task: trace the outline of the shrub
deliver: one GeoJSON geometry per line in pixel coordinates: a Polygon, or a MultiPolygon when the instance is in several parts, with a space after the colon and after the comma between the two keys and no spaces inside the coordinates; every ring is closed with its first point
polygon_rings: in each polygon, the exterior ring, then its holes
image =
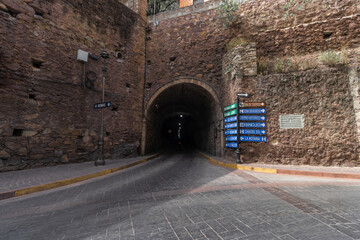
{"type": "Polygon", "coordinates": [[[226,51],[228,52],[232,49],[240,45],[246,44],[249,42],[246,39],[238,37],[236,37],[232,39],[231,40],[226,46],[226,51]]]}
{"type": "Polygon", "coordinates": [[[321,52],[319,56],[320,61],[327,65],[331,67],[333,67],[341,65],[347,65],[349,61],[348,56],[346,50],[342,50],[340,53],[333,51],[331,51],[321,52]]]}
{"type": "Polygon", "coordinates": [[[289,59],[281,58],[276,58],[274,66],[274,71],[277,73],[285,73],[289,71],[291,67],[291,61],[289,59]]]}
{"type": "Polygon", "coordinates": [[[223,21],[223,23],[226,29],[236,18],[236,14],[234,13],[238,10],[239,6],[239,3],[236,3],[232,0],[222,0],[220,4],[217,9],[220,14],[220,17],[223,21]]]}
{"type": "Polygon", "coordinates": [[[268,57],[261,57],[257,59],[257,70],[258,74],[263,75],[265,75],[269,73],[270,67],[270,61],[268,57]]]}

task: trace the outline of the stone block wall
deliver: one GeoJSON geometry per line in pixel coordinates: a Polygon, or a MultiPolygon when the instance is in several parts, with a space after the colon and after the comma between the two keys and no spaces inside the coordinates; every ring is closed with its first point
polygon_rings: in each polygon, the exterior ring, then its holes
{"type": "Polygon", "coordinates": [[[257,65],[256,48],[256,44],[252,43],[248,44],[243,44],[236,47],[232,49],[224,55],[222,65],[222,75],[225,81],[231,80],[240,79],[244,76],[253,76],[257,75],[257,65]]]}
{"type": "MultiPolygon", "coordinates": [[[[147,60],[149,64],[147,68],[147,81],[152,83],[152,87],[148,92],[149,96],[159,87],[166,82],[180,76],[188,76],[209,82],[214,88],[221,89],[221,60],[226,53],[225,46],[230,40],[236,37],[242,37],[256,44],[257,58],[266,57],[287,56],[305,54],[332,49],[338,50],[344,47],[350,49],[358,47],[360,39],[360,26],[359,5],[357,0],[335,1],[316,0],[307,5],[303,11],[294,10],[295,15],[286,20],[282,1],[246,1],[240,5],[237,19],[230,27],[225,28],[216,9],[220,1],[212,1],[175,10],[156,14],[156,20],[160,22],[156,27],[151,25],[152,29],[147,49],[147,60]]],[[[149,16],[148,21],[152,24],[153,16],[149,16]]]]}
{"type": "Polygon", "coordinates": [[[136,14],[116,0],[106,1],[68,1],[56,0],[46,1],[0,0],[0,7],[0,117],[0,165],[15,166],[20,168],[57,162],[70,162],[97,158],[97,145],[100,126],[100,110],[93,110],[94,104],[101,102],[102,78],[101,70],[102,64],[100,54],[105,48],[111,57],[106,61],[108,69],[105,88],[105,101],[111,101],[112,107],[104,109],[105,135],[105,157],[120,157],[136,155],[140,144],[141,130],[142,101],[144,81],[144,47],[146,23],[136,14]],[[97,76],[93,90],[83,86],[84,72],[93,71],[97,76]],[[98,61],[90,58],[85,65],[76,59],[78,48],[98,56],[98,61]]]}
{"type": "MultiPolygon", "coordinates": [[[[258,60],[264,57],[274,60],[284,56],[288,57],[311,54],[316,55],[323,51],[344,49],[349,50],[358,48],[360,39],[359,5],[357,0],[335,1],[316,0],[305,6],[303,11],[293,10],[294,16],[286,19],[282,1],[245,1],[240,7],[237,20],[225,29],[216,9],[218,0],[157,14],[155,19],[160,23],[150,32],[151,39],[147,43],[147,82],[153,83],[147,93],[146,100],[161,86],[178,77],[191,77],[205,82],[214,88],[220,97],[221,107],[234,103],[236,92],[250,92],[254,97],[249,101],[264,101],[268,104],[269,130],[269,142],[265,144],[245,144],[244,160],[289,164],[338,165],[347,165],[351,166],[359,164],[359,138],[356,122],[358,118],[354,109],[354,95],[350,94],[352,88],[350,72],[346,67],[330,68],[319,67],[312,70],[302,71],[298,69],[291,73],[281,74],[271,74],[264,76],[244,76],[240,77],[230,74],[230,79],[226,76],[223,61],[231,62],[238,54],[241,58],[246,55],[240,52],[227,59],[226,46],[234,37],[241,37],[256,45],[256,56],[258,60]],[[300,130],[284,130],[279,128],[279,115],[302,114],[305,119],[305,128],[300,130]]],[[[235,155],[233,150],[224,150],[225,157],[234,161],[235,155]]],[[[241,72],[242,64],[233,64],[241,66],[233,70],[241,72]]],[[[359,63],[358,59],[353,63],[357,70],[359,63]]],[[[147,20],[152,21],[152,16],[147,20]]]]}
{"type": "MultiPolygon", "coordinates": [[[[244,162],[260,162],[280,164],[297,164],[354,166],[359,165],[359,158],[360,150],[358,136],[356,116],[353,105],[353,100],[349,78],[349,71],[346,67],[338,69],[329,69],[325,71],[307,71],[285,74],[275,74],[271,75],[245,78],[241,80],[229,81],[224,91],[231,94],[224,94],[224,102],[228,105],[236,102],[235,95],[237,91],[250,93],[252,97],[243,101],[255,102],[262,101],[266,103],[267,129],[268,143],[241,143],[243,158],[244,162]],[[293,115],[303,115],[304,123],[304,129],[281,129],[279,119],[281,115],[293,115]]],[[[235,160],[234,150],[228,148],[225,152],[225,157],[230,160],[235,160]]]]}

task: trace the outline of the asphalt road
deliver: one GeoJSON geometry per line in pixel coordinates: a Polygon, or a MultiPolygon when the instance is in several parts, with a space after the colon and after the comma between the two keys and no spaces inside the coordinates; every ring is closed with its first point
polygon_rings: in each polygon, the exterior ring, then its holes
{"type": "Polygon", "coordinates": [[[196,152],[166,154],[141,165],[99,178],[60,188],[21,197],[0,201],[0,239],[10,240],[37,239],[154,239],[158,240],[187,239],[284,239],[360,239],[360,180],[333,179],[267,174],[228,169],[212,165],[196,152]]]}

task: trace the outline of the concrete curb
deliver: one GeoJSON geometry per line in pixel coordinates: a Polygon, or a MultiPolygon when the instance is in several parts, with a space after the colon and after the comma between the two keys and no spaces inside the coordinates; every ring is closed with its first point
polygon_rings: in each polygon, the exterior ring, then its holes
{"type": "Polygon", "coordinates": [[[27,188],[15,190],[7,192],[0,193],[0,200],[3,200],[11,198],[30,194],[38,192],[56,188],[68,185],[98,177],[110,174],[121,170],[126,169],[139,164],[144,163],[161,155],[161,153],[156,154],[135,162],[118,167],[109,169],[94,173],[77,177],[67,179],[54,182],[27,188]]]}
{"type": "Polygon", "coordinates": [[[292,170],[284,169],[268,168],[254,167],[243,165],[234,164],[221,162],[214,159],[201,152],[198,153],[208,159],[211,163],[224,167],[243,170],[250,171],[266,173],[280,174],[295,175],[308,176],[317,177],[338,178],[356,179],[360,179],[360,174],[343,173],[321,172],[312,171],[292,170]]]}

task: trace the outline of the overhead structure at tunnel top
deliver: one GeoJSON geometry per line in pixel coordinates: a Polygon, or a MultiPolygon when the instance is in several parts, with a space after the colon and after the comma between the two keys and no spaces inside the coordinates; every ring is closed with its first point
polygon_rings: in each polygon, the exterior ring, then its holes
{"type": "Polygon", "coordinates": [[[198,80],[185,78],[172,81],[159,88],[151,97],[146,105],[143,123],[141,152],[144,154],[165,148],[174,148],[193,147],[217,155],[221,155],[223,147],[223,134],[219,134],[222,128],[222,112],[218,95],[214,89],[206,83],[198,80]]]}

